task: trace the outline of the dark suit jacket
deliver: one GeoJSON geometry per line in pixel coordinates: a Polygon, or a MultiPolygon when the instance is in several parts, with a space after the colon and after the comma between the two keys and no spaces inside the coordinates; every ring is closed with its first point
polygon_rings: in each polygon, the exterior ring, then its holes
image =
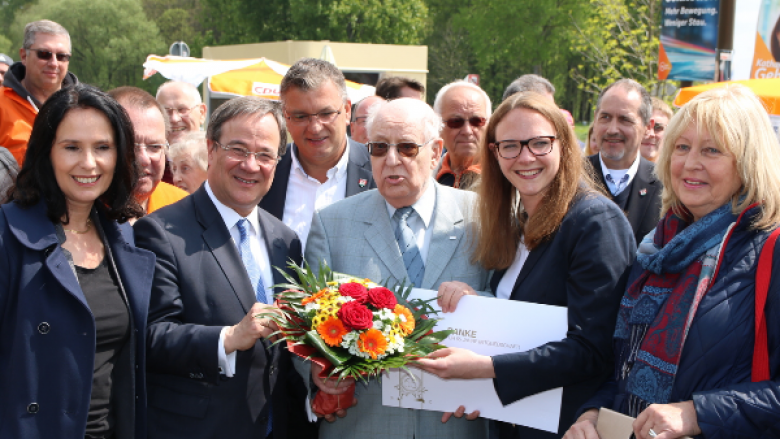
{"type": "MultiPolygon", "coordinates": [[[[501,438],[543,439],[561,437],[573,422],[576,411],[596,391],[612,369],[612,341],[619,304],[622,297],[629,268],[634,259],[636,248],[630,226],[619,208],[603,196],[587,194],[575,200],[558,229],[551,237],[531,251],[516,280],[510,299],[534,303],[568,307],[568,331],[565,339],[549,343],[528,351],[497,356],[493,357],[495,374],[494,385],[498,396],[503,404],[509,404],[524,397],[555,388],[564,387],[558,434],[506,424],[501,425],[501,438]]],[[[494,292],[505,272],[496,271],[490,285],[494,292]]]]}
{"type": "MultiPolygon", "coordinates": [[[[237,352],[235,376],[228,378],[220,375],[218,367],[218,340],[222,327],[236,324],[248,313],[256,299],[236,246],[218,211],[203,186],[192,195],[139,220],[134,227],[138,245],[153,251],[157,257],[149,314],[148,347],[149,438],[265,438],[269,396],[272,401],[274,438],[287,438],[288,387],[293,371],[288,351],[278,346],[270,347],[268,342],[259,340],[252,349],[237,352]]],[[[301,245],[295,233],[261,208],[257,213],[272,266],[286,267],[288,260],[301,261],[301,245]]],[[[274,280],[277,284],[285,281],[274,269],[274,280]]]]}
{"type": "MultiPolygon", "coordinates": [[[[644,236],[655,228],[660,218],[662,184],[653,174],[654,164],[640,156],[639,166],[635,176],[627,190],[631,190],[627,203],[626,216],[634,232],[635,239],[637,246],[644,236]]],[[[600,183],[606,188],[606,183],[600,163],[598,154],[587,157],[600,183]]]]}
{"type": "MultiPolygon", "coordinates": [[[[13,203],[5,204],[0,211],[0,438],[84,438],[92,389],[96,341],[95,322],[79,282],[57,237],[54,224],[46,217],[47,205],[42,201],[26,210],[13,203]]],[[[145,334],[154,257],[151,253],[134,247],[132,231],[128,224],[118,224],[99,213],[97,217],[103,231],[109,262],[115,268],[130,311],[132,332],[128,346],[121,350],[114,365],[117,379],[113,383],[116,439],[146,438],[145,334]]]]}
{"type": "MultiPolygon", "coordinates": [[[[371,169],[370,156],[365,145],[347,138],[349,143],[349,159],[347,167],[347,182],[345,198],[359,193],[371,189],[376,188],[371,169]]],[[[267,193],[258,205],[281,221],[283,216],[285,207],[289,176],[292,166],[293,143],[289,143],[285,154],[277,165],[272,185],[267,193]]]]}

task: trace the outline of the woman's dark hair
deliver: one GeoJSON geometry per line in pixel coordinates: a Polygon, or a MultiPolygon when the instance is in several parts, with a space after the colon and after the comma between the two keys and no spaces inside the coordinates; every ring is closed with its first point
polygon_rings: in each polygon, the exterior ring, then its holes
{"type": "Polygon", "coordinates": [[[780,33],[780,19],[779,17],[774,27],[770,36],[770,50],[775,62],[780,62],[780,39],[777,34],[780,33]]]}
{"type": "Polygon", "coordinates": [[[123,222],[130,218],[142,216],[143,211],[135,200],[133,194],[138,178],[135,161],[134,142],[134,133],[132,124],[126,112],[114,99],[95,87],[79,83],[55,92],[42,107],[34,122],[22,169],[18,175],[16,185],[13,191],[13,200],[22,207],[30,207],[38,203],[41,198],[47,203],[47,216],[54,222],[60,222],[64,216],[66,225],[69,219],[65,197],[55,178],[51,160],[51,152],[58,128],[68,112],[74,109],[94,109],[106,116],[112,128],[117,155],[115,170],[109,189],[98,198],[107,208],[107,218],[123,222]]]}

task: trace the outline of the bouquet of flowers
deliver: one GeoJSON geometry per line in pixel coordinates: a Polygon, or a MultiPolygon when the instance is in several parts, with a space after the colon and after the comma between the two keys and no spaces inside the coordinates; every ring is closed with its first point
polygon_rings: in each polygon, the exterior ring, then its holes
{"type": "MultiPolygon", "coordinates": [[[[437,320],[428,317],[436,313],[427,301],[416,299],[408,300],[412,286],[397,285],[390,289],[368,280],[333,272],[325,265],[320,267],[319,275],[314,275],[307,265],[303,267],[290,264],[298,279],[284,274],[289,283],[283,286],[287,290],[277,296],[277,305],[282,312],[274,318],[279,327],[281,336],[292,353],[323,365],[322,377],[352,378],[365,381],[389,368],[405,368],[408,363],[443,347],[440,343],[451,331],[432,332],[437,320]]],[[[319,392],[312,404],[315,411],[323,415],[333,413],[339,408],[351,407],[354,387],[344,395],[335,396],[319,392]]]]}

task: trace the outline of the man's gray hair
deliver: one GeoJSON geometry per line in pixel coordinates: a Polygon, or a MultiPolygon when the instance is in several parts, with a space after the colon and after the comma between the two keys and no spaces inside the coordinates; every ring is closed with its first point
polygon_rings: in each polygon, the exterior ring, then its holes
{"type": "Polygon", "coordinates": [[[204,171],[208,169],[208,152],[205,137],[205,133],[201,131],[192,131],[185,134],[182,139],[170,146],[168,157],[172,160],[178,157],[187,157],[191,158],[194,164],[204,171]]]}
{"type": "Polygon", "coordinates": [[[407,116],[406,120],[419,121],[422,125],[424,138],[426,143],[432,140],[440,138],[440,132],[443,127],[442,118],[427,104],[421,100],[409,98],[401,98],[386,102],[382,102],[371,107],[368,113],[368,117],[366,123],[366,130],[369,135],[369,140],[371,140],[371,134],[375,120],[382,113],[386,111],[397,107],[401,107],[407,116]]]}
{"type": "Polygon", "coordinates": [[[177,85],[181,86],[190,97],[197,104],[201,104],[202,100],[201,95],[196,86],[193,85],[187,82],[171,80],[164,83],[158,88],[155,98],[159,99],[161,92],[165,89],[171,86],[177,85]]]}
{"type": "Polygon", "coordinates": [[[212,141],[219,142],[223,125],[234,118],[245,116],[254,116],[259,118],[271,113],[277,123],[279,128],[280,141],[278,149],[278,156],[282,156],[286,153],[287,135],[285,122],[282,111],[280,102],[252,96],[247,96],[229,100],[216,109],[213,113],[210,119],[207,130],[206,137],[212,141]]]}
{"type": "Polygon", "coordinates": [[[502,97],[502,101],[515,94],[521,92],[536,92],[542,94],[546,94],[555,95],[555,88],[550,81],[536,74],[525,74],[514,80],[505,90],[502,97]]]}
{"type": "Polygon", "coordinates": [[[49,20],[40,20],[38,21],[30,22],[25,26],[24,31],[23,49],[31,49],[35,42],[36,35],[40,33],[52,35],[62,35],[68,38],[68,50],[71,51],[71,42],[69,33],[64,27],[57,23],[49,20]]]}
{"type": "Polygon", "coordinates": [[[451,90],[462,87],[473,89],[482,95],[485,103],[486,113],[486,117],[490,117],[492,113],[492,106],[490,98],[484,90],[475,84],[462,80],[457,80],[444,86],[438,91],[434,101],[433,109],[437,115],[441,116],[443,101],[446,94],[451,90]]]}
{"type": "Polygon", "coordinates": [[[312,58],[302,58],[290,67],[281,82],[280,87],[280,94],[283,107],[286,93],[292,88],[296,88],[303,92],[318,89],[329,80],[335,84],[342,98],[342,103],[346,103],[348,97],[345,79],[343,73],[334,65],[328,61],[312,58]]]}
{"type": "Polygon", "coordinates": [[[629,91],[634,91],[639,93],[641,101],[638,113],[644,125],[646,126],[651,122],[653,107],[650,95],[646,89],[639,83],[632,79],[624,78],[614,82],[602,90],[597,100],[596,113],[598,113],[604,95],[611,89],[615,87],[621,87],[629,91]]]}

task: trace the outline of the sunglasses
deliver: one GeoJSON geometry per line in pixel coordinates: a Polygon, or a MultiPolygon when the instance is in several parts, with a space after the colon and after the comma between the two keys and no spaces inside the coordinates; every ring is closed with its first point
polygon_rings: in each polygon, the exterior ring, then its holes
{"type": "Polygon", "coordinates": [[[382,157],[386,156],[391,146],[395,146],[399,155],[408,158],[413,158],[418,155],[420,148],[424,146],[424,144],[418,144],[411,142],[403,142],[394,144],[383,142],[371,142],[367,144],[369,154],[374,157],[382,157]]]}
{"type": "Polygon", "coordinates": [[[449,119],[445,121],[446,126],[453,129],[458,129],[464,126],[467,121],[472,127],[481,127],[485,125],[487,120],[486,118],[474,116],[466,119],[459,117],[449,119]]]}
{"type": "Polygon", "coordinates": [[[71,55],[64,53],[54,53],[50,51],[35,49],[27,49],[34,52],[35,52],[39,60],[50,60],[53,55],[56,56],[57,61],[62,62],[69,62],[71,55]]]}

